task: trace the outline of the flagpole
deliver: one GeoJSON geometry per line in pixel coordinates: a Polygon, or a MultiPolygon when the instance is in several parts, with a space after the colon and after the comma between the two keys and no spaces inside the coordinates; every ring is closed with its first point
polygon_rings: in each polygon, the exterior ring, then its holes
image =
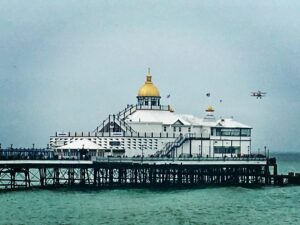
{"type": "Polygon", "coordinates": [[[170,103],[170,99],[171,95],[169,93],[166,97],[168,106],[170,106],[171,107],[170,103]]]}
{"type": "Polygon", "coordinates": [[[212,93],[208,92],[207,91],[206,96],[208,99],[207,103],[208,101],[208,105],[205,107],[212,105],[211,100],[210,96],[211,98],[211,94],[212,93]]]}

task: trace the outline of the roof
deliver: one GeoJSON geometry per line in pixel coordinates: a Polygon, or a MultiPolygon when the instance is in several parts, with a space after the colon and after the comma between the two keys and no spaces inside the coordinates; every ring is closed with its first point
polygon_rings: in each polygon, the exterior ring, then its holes
{"type": "Polygon", "coordinates": [[[78,140],[63,146],[56,148],[59,149],[84,149],[82,148],[87,149],[101,149],[101,147],[93,142],[86,139],[82,139],[84,140],[78,140]]]}
{"type": "Polygon", "coordinates": [[[250,126],[243,124],[234,120],[230,118],[231,119],[219,119],[217,122],[216,126],[219,126],[231,128],[251,128],[250,126]]]}
{"type": "Polygon", "coordinates": [[[170,125],[174,124],[178,121],[180,121],[183,125],[192,126],[204,126],[215,127],[222,126],[220,127],[239,128],[251,128],[250,126],[240,123],[230,118],[231,119],[222,119],[216,120],[212,119],[208,120],[204,118],[199,118],[195,116],[192,115],[180,114],[173,113],[169,111],[153,110],[137,110],[137,111],[127,117],[126,121],[130,124],[130,122],[135,123],[135,122],[154,123],[161,123],[166,125],[170,125]]]}
{"type": "Polygon", "coordinates": [[[127,119],[128,122],[143,122],[156,123],[169,124],[173,124],[180,120],[180,122],[184,125],[191,125],[190,123],[182,118],[177,114],[173,113],[169,111],[155,110],[137,110],[137,111],[130,115],[127,119]]]}

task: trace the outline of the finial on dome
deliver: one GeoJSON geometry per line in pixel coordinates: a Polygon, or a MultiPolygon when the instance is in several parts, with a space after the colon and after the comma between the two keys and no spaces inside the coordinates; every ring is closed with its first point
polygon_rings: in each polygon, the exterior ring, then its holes
{"type": "Polygon", "coordinates": [[[147,82],[151,83],[152,81],[152,77],[150,72],[150,68],[148,68],[148,71],[146,81],[147,82]]]}

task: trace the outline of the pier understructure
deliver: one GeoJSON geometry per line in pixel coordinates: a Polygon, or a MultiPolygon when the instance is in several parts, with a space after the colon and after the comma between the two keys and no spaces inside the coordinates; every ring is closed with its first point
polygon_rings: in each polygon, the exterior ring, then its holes
{"type": "Polygon", "coordinates": [[[277,176],[277,168],[276,159],[272,158],[268,159],[221,159],[182,159],[125,158],[97,158],[97,161],[71,160],[6,160],[0,161],[0,189],[12,190],[26,188],[54,188],[68,186],[86,186],[98,188],[131,187],[189,187],[205,185],[236,185],[243,186],[266,185],[278,185],[287,183],[293,179],[296,181],[295,176],[277,176]]]}

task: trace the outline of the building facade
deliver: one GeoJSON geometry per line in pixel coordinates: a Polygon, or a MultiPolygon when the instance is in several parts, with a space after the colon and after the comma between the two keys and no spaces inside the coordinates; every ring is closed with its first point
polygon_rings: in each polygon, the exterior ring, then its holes
{"type": "Polygon", "coordinates": [[[214,109],[210,105],[206,110],[206,114],[204,118],[199,118],[193,115],[179,114],[175,113],[170,105],[165,106],[161,104],[161,97],[158,89],[154,84],[149,70],[144,85],[139,89],[137,97],[137,104],[133,105],[127,105],[125,109],[115,114],[110,114],[94,131],[86,133],[80,132],[71,133],[59,132],[50,137],[50,147],[54,149],[58,154],[65,155],[71,155],[83,149],[87,149],[90,155],[102,157],[111,156],[126,156],[130,157],[149,156],[160,156],[164,155],[174,157],[232,157],[249,154],[251,150],[251,127],[238,122],[232,119],[216,119],[214,115],[214,109]],[[85,141],[86,146],[84,146],[82,141],[85,141]]]}

